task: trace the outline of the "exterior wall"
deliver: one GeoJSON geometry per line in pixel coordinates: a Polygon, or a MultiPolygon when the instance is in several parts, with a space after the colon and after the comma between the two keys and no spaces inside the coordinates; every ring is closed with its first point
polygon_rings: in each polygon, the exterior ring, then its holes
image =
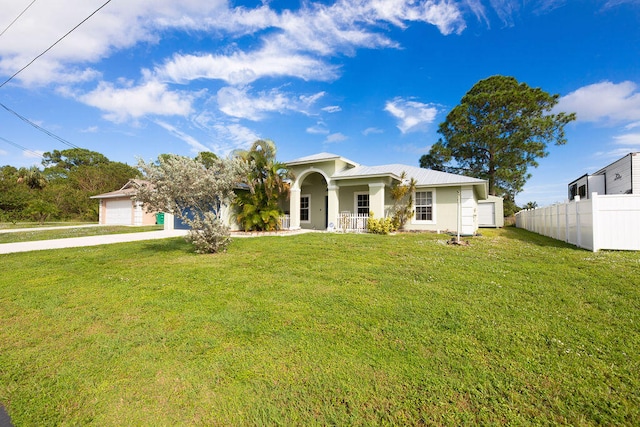
{"type": "Polygon", "coordinates": [[[121,201],[119,202],[127,201],[131,203],[131,216],[130,221],[125,225],[143,226],[156,224],[156,219],[155,212],[146,212],[143,206],[131,199],[131,196],[125,196],[121,197],[116,197],[99,199],[99,224],[104,225],[113,225],[107,223],[107,213],[108,203],[121,201]]]}
{"type": "Polygon", "coordinates": [[[426,231],[443,231],[458,232],[458,221],[461,221],[461,234],[474,234],[478,227],[477,214],[477,197],[471,187],[428,187],[416,189],[419,191],[433,191],[434,195],[434,200],[433,221],[428,223],[416,221],[415,216],[406,224],[405,229],[409,230],[426,231]],[[460,208],[461,214],[459,219],[458,214],[459,209],[458,202],[458,191],[461,191],[461,195],[462,199],[460,208]]]}
{"type": "Polygon", "coordinates": [[[605,177],[606,194],[631,194],[632,190],[632,164],[631,159],[635,156],[628,155],[608,166],[603,170],[605,177]]]}
{"type": "MultiPolygon", "coordinates": [[[[358,185],[354,186],[339,186],[339,213],[344,212],[349,212],[355,215],[355,193],[369,193],[369,189],[368,185],[358,185]]],[[[378,218],[381,215],[375,212],[373,212],[378,218]]]]}
{"type": "Polygon", "coordinates": [[[640,195],[640,153],[631,153],[631,165],[632,187],[632,194],[640,195]]]}
{"type": "Polygon", "coordinates": [[[318,173],[314,173],[307,176],[302,183],[300,191],[300,196],[310,196],[309,217],[309,222],[300,221],[300,226],[304,229],[310,229],[323,230],[327,228],[327,214],[326,209],[327,185],[323,176],[318,173]]]}
{"type": "Polygon", "coordinates": [[[479,221],[478,224],[479,227],[495,227],[500,228],[504,226],[504,205],[503,198],[495,196],[489,195],[487,200],[478,200],[478,209],[480,209],[480,206],[485,205],[492,204],[494,208],[493,211],[493,222],[490,224],[484,224],[480,222],[480,216],[478,216],[479,221]]]}

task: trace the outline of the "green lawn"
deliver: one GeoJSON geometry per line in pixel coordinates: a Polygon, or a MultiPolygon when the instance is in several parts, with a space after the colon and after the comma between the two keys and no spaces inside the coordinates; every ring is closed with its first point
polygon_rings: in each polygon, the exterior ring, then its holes
{"type": "Polygon", "coordinates": [[[101,226],[81,228],[70,228],[58,229],[11,232],[0,233],[0,244],[4,243],[8,243],[32,241],[78,237],[112,234],[117,234],[152,231],[162,230],[164,225],[152,225],[150,226],[101,226]]]}
{"type": "Polygon", "coordinates": [[[43,223],[35,222],[0,222],[0,230],[26,228],[56,227],[63,226],[82,225],[97,224],[94,222],[90,223],[86,222],[72,221],[61,221],[59,222],[47,222],[43,223]]]}
{"type": "Polygon", "coordinates": [[[17,426],[28,425],[319,425],[419,425],[504,424],[639,425],[640,413],[640,252],[588,252],[515,228],[483,231],[484,236],[470,239],[471,247],[448,246],[445,236],[432,234],[401,234],[394,236],[322,234],[235,239],[226,254],[197,256],[181,238],[165,240],[0,256],[0,398],[17,426]]]}

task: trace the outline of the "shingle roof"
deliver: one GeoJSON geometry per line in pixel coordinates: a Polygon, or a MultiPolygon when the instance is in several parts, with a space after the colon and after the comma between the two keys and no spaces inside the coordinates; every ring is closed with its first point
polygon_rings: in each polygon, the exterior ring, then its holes
{"type": "Polygon", "coordinates": [[[140,179],[130,179],[121,189],[114,191],[93,196],[89,197],[93,199],[106,198],[111,198],[131,196],[131,197],[136,195],[139,187],[144,185],[148,185],[149,181],[144,180],[140,179]]]}
{"type": "Polygon", "coordinates": [[[310,163],[322,161],[335,160],[340,159],[355,166],[359,165],[357,163],[336,154],[324,152],[312,155],[303,157],[289,161],[284,162],[289,165],[310,163]]]}
{"type": "Polygon", "coordinates": [[[373,176],[386,175],[391,175],[395,178],[399,179],[400,175],[405,171],[408,178],[414,178],[419,186],[461,184],[480,184],[486,182],[483,180],[460,175],[443,172],[412,166],[400,164],[388,164],[390,165],[372,166],[360,166],[340,172],[334,175],[334,178],[349,178],[373,176]]]}

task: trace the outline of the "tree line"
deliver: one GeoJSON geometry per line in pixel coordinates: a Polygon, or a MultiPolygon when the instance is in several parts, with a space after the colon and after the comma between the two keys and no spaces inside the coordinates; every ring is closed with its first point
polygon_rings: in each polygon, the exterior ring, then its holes
{"type": "Polygon", "coordinates": [[[98,220],[99,210],[99,203],[90,196],[120,189],[129,179],[141,177],[139,170],[124,163],[112,161],[100,153],[80,148],[65,149],[43,153],[42,168],[35,166],[18,168],[8,165],[0,167],[0,221],[12,222],[23,221],[73,220],[94,222],[98,220]]]}

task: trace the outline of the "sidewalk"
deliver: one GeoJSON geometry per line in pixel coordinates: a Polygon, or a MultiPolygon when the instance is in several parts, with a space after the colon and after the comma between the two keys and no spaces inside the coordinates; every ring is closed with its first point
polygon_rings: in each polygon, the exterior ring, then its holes
{"type": "MultiPolygon", "coordinates": [[[[159,231],[142,232],[132,233],[103,235],[71,238],[25,242],[10,243],[0,244],[0,254],[6,254],[11,253],[77,247],[81,247],[128,242],[160,239],[183,236],[187,234],[187,230],[163,230],[159,231]]],[[[21,231],[32,231],[35,229],[21,229],[21,231]]]]}

